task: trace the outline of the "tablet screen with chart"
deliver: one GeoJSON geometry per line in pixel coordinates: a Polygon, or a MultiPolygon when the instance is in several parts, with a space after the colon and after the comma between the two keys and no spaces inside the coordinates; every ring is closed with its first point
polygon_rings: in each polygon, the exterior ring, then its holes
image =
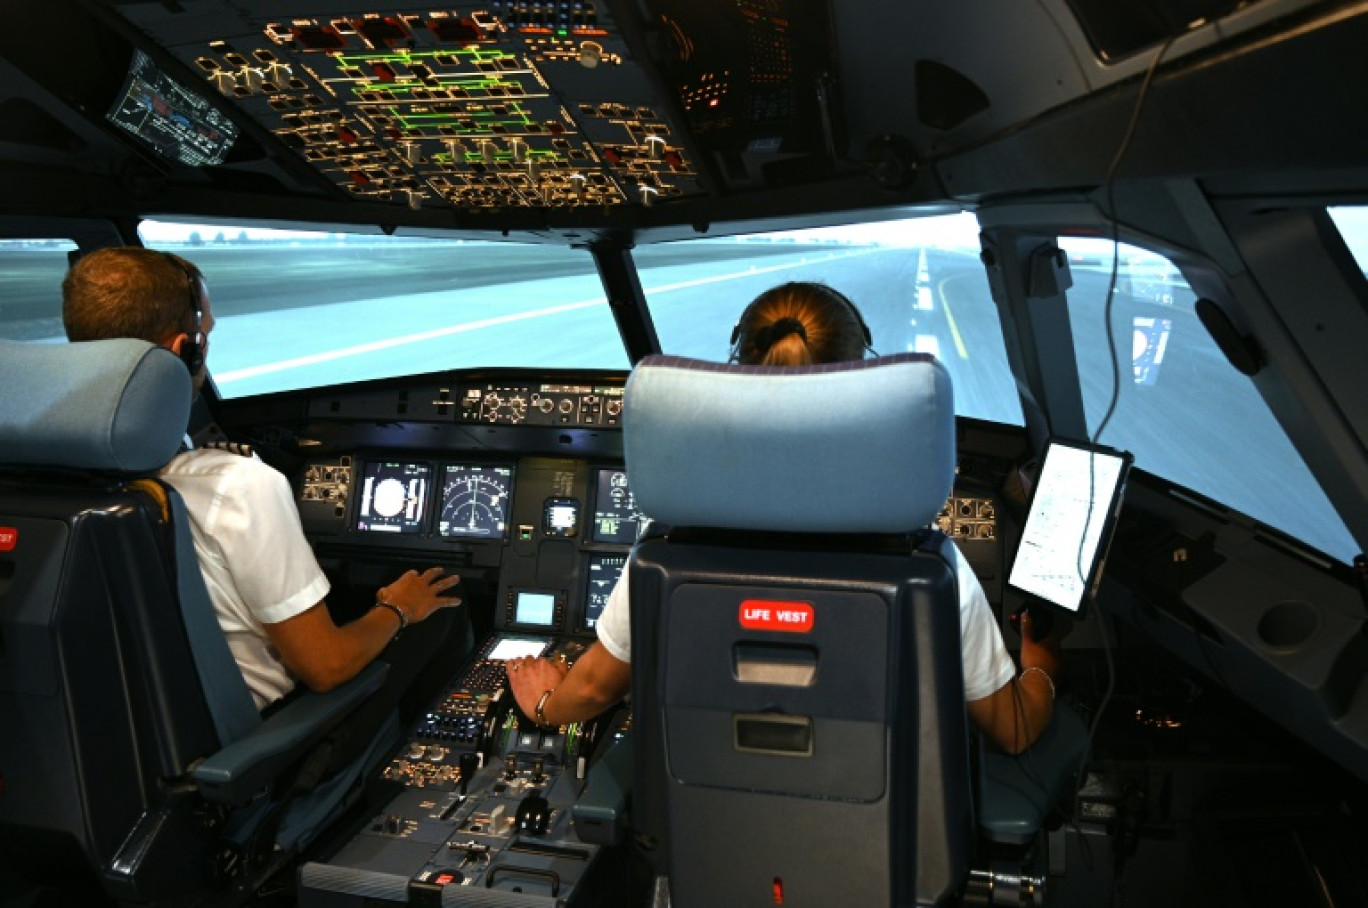
{"type": "Polygon", "coordinates": [[[1013,589],[1071,611],[1078,611],[1097,574],[1114,523],[1131,457],[1128,453],[1056,439],[1049,441],[1008,583],[1013,589]]]}

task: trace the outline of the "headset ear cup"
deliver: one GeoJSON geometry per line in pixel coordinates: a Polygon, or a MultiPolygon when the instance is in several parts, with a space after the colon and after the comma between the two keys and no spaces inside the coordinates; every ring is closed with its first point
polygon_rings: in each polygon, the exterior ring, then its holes
{"type": "Polygon", "coordinates": [[[204,364],[203,348],[200,342],[194,339],[187,337],[181,347],[179,355],[192,377],[198,376],[204,364]]]}
{"type": "Polygon", "coordinates": [[[848,297],[833,288],[829,288],[832,294],[838,298],[844,304],[854,317],[858,324],[863,338],[865,347],[872,352],[872,337],[871,332],[860,311],[848,297]]]}

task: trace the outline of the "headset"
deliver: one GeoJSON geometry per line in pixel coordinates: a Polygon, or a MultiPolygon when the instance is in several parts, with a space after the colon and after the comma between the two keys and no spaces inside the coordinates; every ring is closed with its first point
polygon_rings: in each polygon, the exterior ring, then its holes
{"type": "MultiPolygon", "coordinates": [[[[872,336],[869,328],[858,308],[841,292],[824,284],[817,284],[832,298],[837,300],[853,315],[859,326],[866,351],[872,355],[878,356],[872,345],[872,336]]],[[[740,326],[751,306],[747,306],[741,317],[734,326],[730,336],[731,358],[736,359],[739,352],[737,348],[740,337],[740,326]]]]}
{"type": "Polygon", "coordinates": [[[201,279],[198,270],[169,255],[167,256],[186,277],[188,301],[194,320],[193,336],[187,338],[182,345],[179,355],[192,377],[198,376],[205,364],[205,353],[202,335],[202,298],[197,285],[201,279]]]}

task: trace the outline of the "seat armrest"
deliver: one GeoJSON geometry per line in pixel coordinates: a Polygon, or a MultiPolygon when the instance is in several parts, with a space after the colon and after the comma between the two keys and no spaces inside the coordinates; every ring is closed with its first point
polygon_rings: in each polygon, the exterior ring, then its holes
{"type": "Polygon", "coordinates": [[[246,735],[203,760],[189,774],[202,795],[208,800],[231,804],[244,804],[276,778],[285,766],[301,757],[382,686],[389,670],[388,664],[377,660],[348,682],[326,693],[308,692],[288,703],[246,735]]]}
{"type": "Polygon", "coordinates": [[[633,744],[630,736],[615,743],[589,770],[585,788],[572,810],[575,831],[582,841],[602,845],[615,845],[622,841],[627,827],[627,814],[633,775],[633,744]]]}
{"type": "Polygon", "coordinates": [[[1088,729],[1077,713],[1063,701],[1056,703],[1051,724],[1031,748],[1019,756],[1008,755],[983,738],[981,745],[978,808],[980,830],[989,841],[1009,844],[1024,844],[1030,842],[1042,826],[1047,815],[1065,792],[1065,787],[1078,769],[1087,745],[1088,729]]]}

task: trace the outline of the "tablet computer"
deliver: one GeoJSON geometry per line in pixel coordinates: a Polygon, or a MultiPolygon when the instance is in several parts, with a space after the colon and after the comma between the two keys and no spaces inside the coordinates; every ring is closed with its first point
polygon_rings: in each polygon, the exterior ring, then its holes
{"type": "Polygon", "coordinates": [[[1118,513],[1126,479],[1132,460],[1131,454],[1099,446],[1055,438],[1048,442],[1019,545],[1008,579],[1009,586],[1028,596],[1076,613],[1080,610],[1085,597],[1094,591],[1118,513]]]}

